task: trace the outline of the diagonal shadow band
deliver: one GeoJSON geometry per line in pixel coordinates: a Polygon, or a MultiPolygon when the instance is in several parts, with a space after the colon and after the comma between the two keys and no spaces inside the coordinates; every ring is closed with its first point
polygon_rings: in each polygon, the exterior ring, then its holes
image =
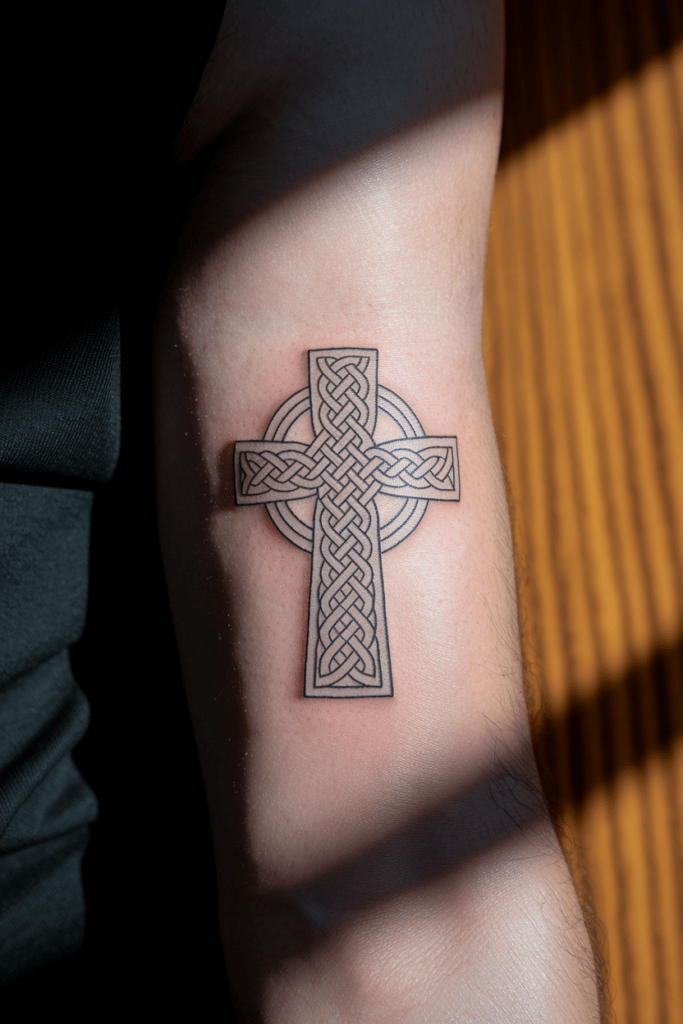
{"type": "MultiPolygon", "coordinates": [[[[531,780],[515,770],[515,753],[508,750],[493,773],[468,790],[346,862],[303,884],[263,893],[259,898],[261,925],[267,932],[273,962],[304,954],[355,915],[426,886],[440,876],[460,870],[518,833],[530,834],[545,815],[545,802],[531,780]]],[[[651,756],[667,758],[683,736],[683,642],[654,652],[650,661],[601,686],[592,700],[571,703],[565,713],[536,722],[535,743],[543,787],[555,822],[569,804],[579,812],[597,787],[614,785],[623,771],[643,769],[651,756]]],[[[601,962],[600,926],[595,920],[588,889],[579,893],[597,961],[601,962]]],[[[678,850],[679,873],[683,872],[683,857],[678,850]]]]}
{"type": "Polygon", "coordinates": [[[546,791],[553,811],[559,813],[569,805],[579,811],[597,787],[613,785],[625,770],[643,771],[652,757],[670,760],[675,746],[683,740],[683,638],[676,643],[656,649],[648,661],[626,671],[621,678],[599,681],[593,697],[572,700],[562,714],[539,716],[534,724],[534,742],[546,791]]]}
{"type": "Polygon", "coordinates": [[[600,4],[562,0],[549,4],[539,0],[506,0],[506,19],[505,114],[501,145],[501,162],[534,139],[596,98],[605,95],[619,80],[636,74],[650,61],[667,55],[683,38],[683,7],[675,0],[658,0],[648,3],[637,0],[621,0],[600,4]]]}
{"type": "Polygon", "coordinates": [[[345,861],[302,884],[263,890],[257,896],[260,949],[268,949],[271,964],[304,954],[356,916],[402,896],[412,895],[447,874],[453,876],[500,845],[521,835],[531,840],[530,855],[547,853],[549,833],[535,827],[546,820],[545,802],[536,780],[525,774],[523,753],[524,739],[520,734],[520,750],[506,750],[492,771],[472,786],[345,861]]]}
{"type": "MultiPolygon", "coordinates": [[[[515,770],[515,753],[508,750],[495,771],[465,793],[445,803],[350,860],[308,882],[261,894],[259,919],[268,936],[271,957],[275,963],[305,953],[355,915],[428,885],[441,875],[458,871],[519,832],[529,835],[545,815],[545,802],[531,781],[515,770]]],[[[683,641],[654,652],[650,661],[599,687],[593,699],[573,702],[563,714],[537,721],[534,736],[543,787],[555,821],[569,804],[579,812],[597,787],[614,785],[623,771],[642,770],[653,755],[667,759],[683,736],[683,641]]],[[[596,956],[602,956],[588,891],[580,893],[596,956]]],[[[679,874],[683,869],[683,857],[678,850],[679,874]]]]}

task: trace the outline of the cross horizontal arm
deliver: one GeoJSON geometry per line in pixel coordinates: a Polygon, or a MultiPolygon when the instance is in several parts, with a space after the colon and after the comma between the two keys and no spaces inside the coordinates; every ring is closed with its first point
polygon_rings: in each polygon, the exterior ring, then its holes
{"type": "Polygon", "coordinates": [[[398,497],[453,501],[459,501],[460,493],[457,441],[456,437],[421,437],[386,441],[366,453],[367,457],[376,461],[373,477],[381,486],[381,493],[398,497]]]}
{"type": "Polygon", "coordinates": [[[322,480],[322,474],[327,467],[328,460],[313,460],[307,453],[309,446],[301,442],[289,441],[284,442],[268,441],[236,441],[235,445],[234,462],[235,499],[237,505],[261,504],[280,501],[307,498],[315,496],[322,480]]]}

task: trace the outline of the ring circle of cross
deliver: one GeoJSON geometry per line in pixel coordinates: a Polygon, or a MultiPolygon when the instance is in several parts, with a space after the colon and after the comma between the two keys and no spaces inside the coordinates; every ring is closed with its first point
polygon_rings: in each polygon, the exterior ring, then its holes
{"type": "MultiPolygon", "coordinates": [[[[409,536],[422,520],[428,504],[428,499],[406,498],[400,508],[393,517],[380,525],[380,548],[382,553],[392,549],[409,536]]],[[[268,502],[265,506],[272,521],[281,534],[298,547],[311,554],[313,550],[313,528],[298,515],[290,502],[284,501],[268,502]]],[[[279,407],[273,416],[263,436],[263,441],[284,442],[300,418],[311,412],[310,388],[306,387],[295,393],[279,407]]],[[[417,417],[405,401],[389,389],[377,384],[377,405],[379,410],[389,416],[399,427],[405,438],[425,438],[425,432],[417,417]]]]}

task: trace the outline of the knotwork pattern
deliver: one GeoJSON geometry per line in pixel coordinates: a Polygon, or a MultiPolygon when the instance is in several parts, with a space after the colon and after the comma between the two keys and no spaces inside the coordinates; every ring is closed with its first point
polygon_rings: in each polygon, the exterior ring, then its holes
{"type": "MultiPolygon", "coordinates": [[[[365,451],[353,444],[345,450],[354,457],[357,479],[367,486],[371,480],[388,488],[409,487],[425,490],[430,487],[447,492],[454,490],[454,464],[452,447],[432,447],[419,452],[405,448],[392,451],[377,447],[365,451]]],[[[300,489],[318,490],[324,479],[323,473],[334,462],[333,474],[338,465],[339,454],[334,451],[331,459],[328,449],[322,450],[317,439],[305,451],[291,450],[277,454],[273,452],[243,452],[240,465],[242,490],[245,495],[252,496],[276,491],[284,497],[300,489]]]]}
{"type": "Polygon", "coordinates": [[[262,440],[235,442],[235,504],[266,504],[277,528],[293,543],[312,554],[305,690],[306,696],[391,696],[393,692],[384,600],[381,553],[403,541],[419,523],[429,500],[459,500],[459,481],[456,437],[426,437],[416,416],[399,396],[377,384],[377,351],[367,349],[343,348],[309,351],[309,389],[294,393],[276,412],[262,440]],[[384,413],[405,436],[377,443],[374,438],[379,404],[384,413]],[[293,425],[309,412],[314,436],[310,444],[287,439],[293,425]],[[289,503],[312,497],[316,498],[312,529],[293,512],[289,503]],[[381,493],[401,500],[381,525],[375,498],[381,493]]]}
{"type": "Polygon", "coordinates": [[[318,591],[318,620],[317,677],[320,685],[355,684],[381,686],[376,642],[375,583],[372,564],[373,540],[378,531],[368,507],[381,486],[369,469],[370,461],[363,454],[373,447],[372,437],[367,428],[371,415],[367,402],[370,387],[366,374],[368,358],[346,356],[341,358],[319,357],[317,386],[319,401],[318,414],[323,428],[314,441],[323,463],[319,499],[323,507],[320,515],[322,561],[318,591]]]}

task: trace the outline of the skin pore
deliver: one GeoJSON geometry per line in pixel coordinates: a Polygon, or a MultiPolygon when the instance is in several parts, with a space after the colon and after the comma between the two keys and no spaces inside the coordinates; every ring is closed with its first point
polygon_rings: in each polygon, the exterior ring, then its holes
{"type": "Polygon", "coordinates": [[[177,149],[179,163],[204,160],[159,312],[155,372],[160,530],[177,635],[212,817],[226,961],[241,1020],[266,1022],[587,1021],[599,1019],[590,948],[573,885],[545,809],[532,754],[522,682],[511,539],[503,482],[490,413],[481,348],[483,269],[501,122],[502,14],[499,4],[294,3],[230,5],[177,149]],[[406,400],[430,435],[458,435],[462,491],[460,503],[431,502],[417,531],[382,559],[395,697],[379,700],[314,700],[302,698],[311,558],[279,535],[262,507],[234,507],[231,453],[236,440],[262,437],[271,416],[290,395],[307,385],[307,351],[335,347],[378,349],[379,381],[406,400]]]}

